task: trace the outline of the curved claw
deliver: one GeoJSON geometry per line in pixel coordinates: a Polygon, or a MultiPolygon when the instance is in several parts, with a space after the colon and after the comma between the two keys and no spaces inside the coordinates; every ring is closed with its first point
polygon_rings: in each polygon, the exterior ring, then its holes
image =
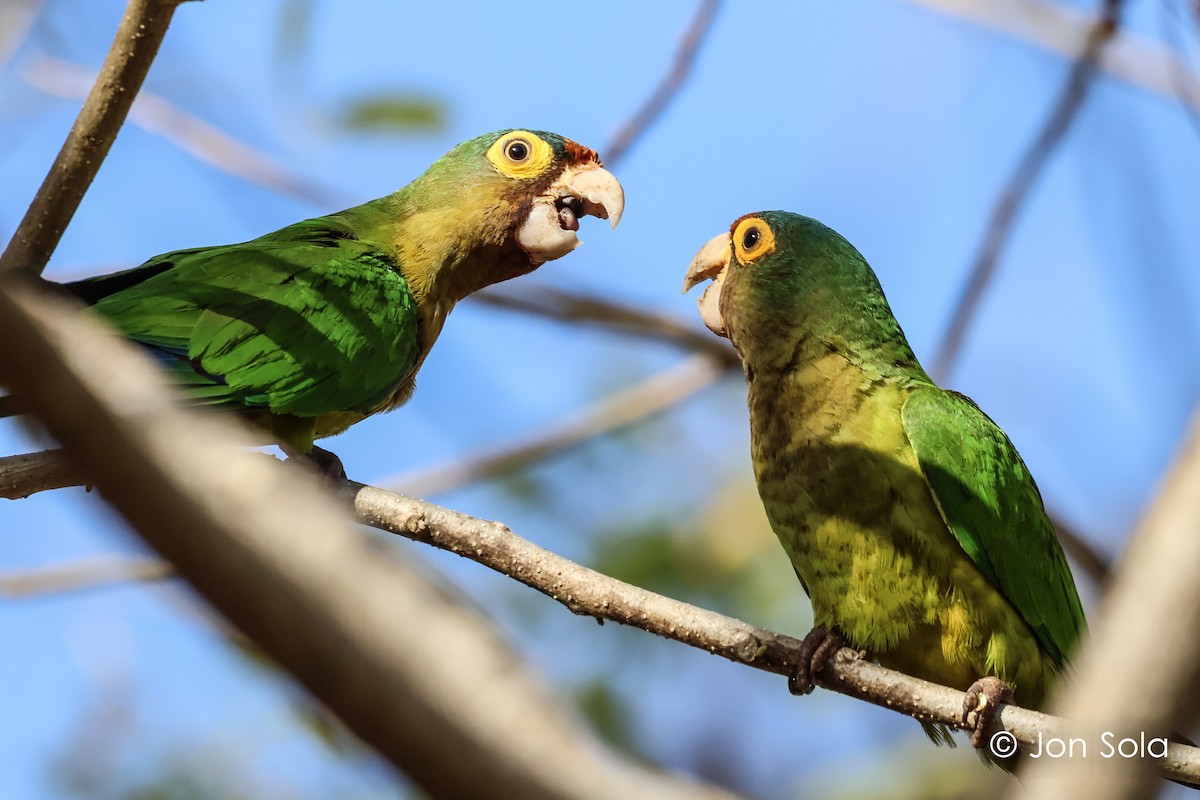
{"type": "Polygon", "coordinates": [[[971,730],[971,743],[977,749],[982,749],[986,743],[987,736],[997,725],[996,715],[1000,706],[1014,701],[1013,691],[1006,683],[993,676],[986,676],[974,682],[968,689],[964,700],[963,719],[965,726],[971,730]]]}
{"type": "Polygon", "coordinates": [[[803,639],[800,646],[799,663],[795,673],[788,678],[788,688],[793,695],[803,695],[811,693],[815,687],[815,676],[825,665],[833,654],[845,645],[845,637],[836,628],[832,629],[820,625],[813,628],[803,639]]]}

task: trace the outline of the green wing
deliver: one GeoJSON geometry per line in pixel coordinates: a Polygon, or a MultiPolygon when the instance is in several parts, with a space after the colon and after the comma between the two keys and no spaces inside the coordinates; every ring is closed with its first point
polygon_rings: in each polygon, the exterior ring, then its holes
{"type": "Polygon", "coordinates": [[[903,425],[941,515],[969,557],[1021,615],[1049,655],[1061,666],[1085,627],[1085,619],[1072,576],[1031,474],[1004,432],[967,397],[932,386],[918,388],[905,403],[902,413],[903,425]]]}
{"type": "Polygon", "coordinates": [[[357,240],[351,230],[328,218],[305,221],[250,242],[164,254],[135,269],[66,286],[128,337],[142,344],[163,361],[191,398],[201,403],[266,409],[275,413],[309,417],[343,411],[371,413],[404,381],[419,360],[418,313],[407,282],[379,249],[357,240]]]}

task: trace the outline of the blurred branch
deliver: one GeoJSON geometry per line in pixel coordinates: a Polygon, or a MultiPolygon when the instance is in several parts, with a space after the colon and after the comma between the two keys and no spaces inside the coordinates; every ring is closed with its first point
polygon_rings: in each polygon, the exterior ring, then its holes
{"type": "Polygon", "coordinates": [[[692,69],[698,49],[710,31],[721,0],[701,0],[696,12],[676,50],[671,67],[649,98],[620,128],[603,152],[604,161],[611,167],[616,164],[659,117],[682,88],[692,69]]]}
{"type": "Polygon", "coordinates": [[[725,793],[689,784],[619,762],[579,729],[551,699],[493,630],[469,610],[351,528],[312,476],[239,448],[252,441],[226,419],[177,408],[156,366],[85,313],[26,289],[22,275],[0,282],[0,340],[21,345],[0,348],[0,377],[36,409],[40,420],[95,481],[100,492],[201,594],[369,743],[434,796],[503,796],[529,798],[657,797],[729,797],[725,793]]]}
{"type": "Polygon", "coordinates": [[[740,368],[741,364],[729,343],[691,325],[661,314],[627,305],[596,295],[562,290],[525,281],[519,289],[489,288],[475,294],[470,300],[503,309],[568,323],[586,323],[609,330],[668,343],[693,351],[707,354],[727,366],[740,368]]]}
{"type": "MultiPolygon", "coordinates": [[[[1098,587],[1103,587],[1107,582],[1110,572],[1109,559],[1080,533],[1057,516],[1050,514],[1050,518],[1064,551],[1073,561],[1094,583],[1098,587]]],[[[4,475],[0,467],[0,478],[4,475]]]]}
{"type": "Polygon", "coordinates": [[[378,481],[411,495],[425,497],[449,491],[460,486],[510,473],[662,411],[685,400],[711,384],[725,372],[723,365],[706,354],[693,356],[688,360],[574,412],[564,419],[540,426],[536,432],[525,438],[441,465],[418,469],[378,481]]]}
{"type": "Polygon", "coordinates": [[[1170,60],[1171,77],[1176,94],[1183,100],[1182,104],[1189,120],[1195,129],[1200,133],[1200,81],[1191,69],[1186,56],[1187,31],[1200,25],[1200,11],[1195,2],[1164,0],[1165,12],[1161,18],[1164,37],[1176,52],[1170,60]]]}
{"type": "Polygon", "coordinates": [[[1082,52],[1076,61],[1054,110],[1040,133],[1023,156],[994,209],[982,242],[946,333],[935,355],[930,374],[940,383],[947,378],[962,349],[968,329],[976,314],[1026,197],[1073,121],[1087,96],[1097,72],[1097,63],[1103,49],[1117,31],[1122,0],[1103,0],[1102,12],[1092,25],[1082,52]]]}
{"type": "MultiPolygon", "coordinates": [[[[1200,481],[1200,414],[1195,413],[1187,439],[1120,560],[1120,568],[1093,619],[1089,637],[1074,660],[1077,676],[1056,695],[1055,704],[1070,721],[1064,734],[1096,742],[1100,733],[1111,731],[1118,737],[1161,736],[1192,721],[1198,711],[1200,672],[1200,586],[1200,481]]],[[[1159,788],[1149,778],[1155,768],[1153,760],[1131,758],[1042,760],[1046,763],[1030,764],[1021,798],[1086,797],[1095,800],[1153,797],[1159,788]]]]}
{"type": "MultiPolygon", "coordinates": [[[[160,96],[144,91],[138,95],[129,113],[129,121],[148,132],[165,138],[200,161],[228,174],[274,191],[325,207],[348,205],[350,201],[337,192],[294,174],[278,164],[271,155],[238,140],[216,127],[184,111],[160,96]]],[[[43,54],[31,62],[22,73],[23,79],[32,86],[52,95],[73,99],[86,95],[95,75],[87,69],[43,54]]]]}
{"type": "Polygon", "coordinates": [[[169,563],[154,558],[117,558],[107,557],[90,559],[43,569],[17,572],[13,571],[0,573],[0,597],[10,599],[24,598],[80,591],[133,581],[139,582],[160,580],[173,574],[173,569],[169,563]]]}
{"type": "MultiPolygon", "coordinates": [[[[978,0],[902,0],[910,5],[967,22],[1063,57],[1074,58],[1084,49],[1094,24],[1094,16],[1064,3],[1041,0],[1013,0],[982,2],[978,0]]],[[[1124,30],[1117,32],[1098,59],[1098,67],[1108,75],[1136,87],[1176,101],[1194,110],[1200,110],[1200,96],[1191,92],[1182,92],[1173,73],[1191,74],[1185,60],[1155,39],[1124,30]]]]}
{"type": "Polygon", "coordinates": [[[0,274],[17,269],[40,273],[56,246],[110,148],[146,76],[178,5],[187,0],[129,0],[114,40],[96,81],[46,178],[0,259],[0,274]]]}
{"type": "Polygon", "coordinates": [[[0,74],[6,69],[10,60],[22,46],[41,10],[44,0],[11,0],[0,4],[0,74]]]}

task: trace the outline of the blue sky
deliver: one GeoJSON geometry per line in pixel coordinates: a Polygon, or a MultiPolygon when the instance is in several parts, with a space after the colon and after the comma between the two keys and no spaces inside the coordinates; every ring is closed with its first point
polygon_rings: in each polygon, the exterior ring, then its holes
{"type": "MultiPolygon", "coordinates": [[[[1055,53],[894,0],[783,4],[741,0],[723,8],[691,78],[665,115],[614,170],[627,190],[626,214],[618,231],[585,220],[580,250],[524,280],[595,292],[700,324],[678,286],[694,251],[744,212],[778,207],[815,216],[845,234],[872,262],[919,357],[932,358],[994,203],[1012,169],[1054,104],[1070,65],[1055,53]]],[[[601,150],[666,69],[694,4],[614,2],[584,9],[473,3],[314,2],[308,37],[289,61],[280,49],[280,14],[304,4],[192,2],[182,5],[145,88],[329,190],[328,205],[283,195],[204,165],[168,139],[131,125],[124,130],[51,263],[50,277],[127,267],[165,250],[236,241],[393,191],[459,140],[502,127],[548,128],[601,150]],[[334,111],[349,100],[385,92],[419,93],[443,104],[446,124],[438,131],[397,136],[352,134],[338,128],[334,111]]],[[[1109,553],[1118,550],[1161,474],[1200,394],[1200,228],[1194,222],[1200,171],[1200,130],[1173,101],[1104,76],[1027,202],[950,385],[974,397],[1017,443],[1050,506],[1109,553]]],[[[0,684],[9,688],[0,736],[0,796],[58,797],[50,773],[82,716],[106,697],[133,697],[131,771],[146,770],[178,748],[234,759],[240,749],[262,748],[240,781],[338,787],[337,793],[387,797],[387,783],[338,763],[292,723],[289,688],[228,649],[192,612],[192,598],[179,586],[134,587],[0,604],[0,684]]],[[[477,566],[407,546],[484,602],[542,672],[565,689],[607,670],[632,709],[640,743],[655,759],[687,768],[716,721],[737,733],[732,755],[750,792],[773,798],[853,769],[870,775],[910,749],[932,760],[964,755],[928,749],[914,723],[825,692],[793,701],[781,681],[642,634],[573,618],[477,566]]],[[[330,440],[352,476],[367,482],[508,440],[685,357],[669,347],[528,319],[467,302],[453,314],[407,407],[330,440]]],[[[691,399],[634,441],[601,443],[535,471],[557,501],[526,504],[495,485],[469,488],[434,499],[465,512],[504,520],[521,534],[586,564],[615,518],[704,519],[711,496],[750,480],[743,388],[733,377],[691,399]]],[[[27,39],[0,75],[0,237],[10,236],[73,119],[79,103],[33,89],[21,76],[44,53],[94,70],[104,56],[123,4],[47,0],[27,39]]],[[[0,506],[0,569],[15,570],[140,548],[96,498],[71,489],[0,506]]],[[[756,621],[806,631],[809,605],[796,584],[780,617],[756,621]]],[[[1126,24],[1145,36],[1160,37],[1162,4],[1134,3],[1126,24]]],[[[0,449],[17,453],[37,446],[12,421],[0,423],[0,449]]],[[[779,585],[788,587],[788,566],[779,552],[779,585]]]]}

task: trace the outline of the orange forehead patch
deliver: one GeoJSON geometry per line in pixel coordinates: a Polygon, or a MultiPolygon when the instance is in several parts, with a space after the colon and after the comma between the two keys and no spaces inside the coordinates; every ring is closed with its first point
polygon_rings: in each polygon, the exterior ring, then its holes
{"type": "Polygon", "coordinates": [[[563,139],[566,150],[568,161],[573,164],[577,164],[593,162],[599,166],[603,166],[598,154],[594,151],[569,139],[563,139]]]}

